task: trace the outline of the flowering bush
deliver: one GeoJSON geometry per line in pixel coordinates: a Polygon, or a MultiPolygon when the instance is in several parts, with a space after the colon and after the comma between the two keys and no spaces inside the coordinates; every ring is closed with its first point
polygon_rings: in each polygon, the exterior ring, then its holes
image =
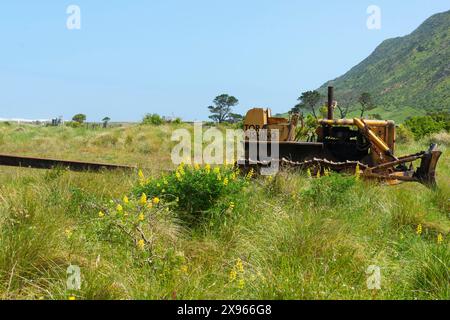
{"type": "MultiPolygon", "coordinates": [[[[143,193],[140,197],[131,197],[125,196],[119,200],[112,200],[103,206],[95,218],[97,235],[104,241],[111,243],[114,247],[123,246],[132,255],[135,266],[149,268],[153,271],[153,275],[162,283],[170,284],[185,279],[189,274],[189,262],[183,250],[179,248],[178,242],[180,231],[178,225],[174,223],[174,215],[170,208],[172,204],[157,197],[148,197],[143,193]]],[[[73,230],[68,229],[64,231],[68,239],[72,236],[73,230]]]]}
{"type": "Polygon", "coordinates": [[[166,201],[175,202],[176,209],[180,212],[180,217],[197,220],[204,217],[206,213],[220,202],[220,200],[228,199],[231,201],[235,195],[241,191],[247,180],[240,177],[237,171],[233,167],[229,166],[218,167],[212,168],[208,165],[201,167],[199,165],[191,166],[182,165],[178,167],[176,171],[155,180],[146,180],[140,173],[140,184],[135,190],[134,194],[139,197],[143,194],[153,197],[160,197],[166,201]]]}
{"type": "Polygon", "coordinates": [[[162,244],[175,239],[177,232],[174,228],[173,219],[173,215],[169,208],[170,203],[163,203],[158,197],[148,198],[144,193],[138,198],[129,198],[125,195],[122,200],[112,200],[99,211],[97,219],[97,229],[102,237],[111,242],[120,243],[133,246],[135,256],[142,258],[137,260],[152,262],[159,261],[155,258],[166,254],[160,251],[162,244]],[[158,237],[154,236],[158,233],[158,237]]]}

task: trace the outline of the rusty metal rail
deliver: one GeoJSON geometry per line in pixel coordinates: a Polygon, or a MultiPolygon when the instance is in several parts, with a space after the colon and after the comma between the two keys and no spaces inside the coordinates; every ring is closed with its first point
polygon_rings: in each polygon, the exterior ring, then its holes
{"type": "Polygon", "coordinates": [[[96,163],[75,161],[71,161],[52,159],[18,156],[8,155],[4,155],[0,154],[0,166],[22,167],[25,168],[48,169],[56,168],[58,167],[73,171],[90,171],[95,172],[105,170],[133,170],[137,167],[121,165],[116,165],[101,163],[96,163]]]}

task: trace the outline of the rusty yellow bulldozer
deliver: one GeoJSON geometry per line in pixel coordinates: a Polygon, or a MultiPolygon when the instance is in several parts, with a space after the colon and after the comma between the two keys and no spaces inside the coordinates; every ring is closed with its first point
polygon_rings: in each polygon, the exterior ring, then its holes
{"type": "Polygon", "coordinates": [[[281,167],[295,168],[322,173],[329,171],[342,172],[353,172],[360,170],[361,177],[381,180],[393,184],[405,181],[415,181],[431,187],[436,186],[436,167],[441,154],[436,145],[432,144],[428,150],[405,156],[396,156],[395,152],[396,134],[396,127],[394,121],[376,120],[369,120],[360,118],[348,119],[334,119],[333,113],[335,104],[333,87],[328,88],[328,114],[326,119],[319,119],[315,142],[299,142],[296,133],[299,121],[299,115],[295,114],[288,119],[272,117],[270,109],[257,108],[249,110],[244,121],[244,128],[246,132],[245,151],[245,159],[241,163],[241,168],[245,170],[252,168],[258,170],[273,161],[278,161],[281,167]],[[269,160],[260,158],[260,152],[252,153],[249,150],[258,150],[263,147],[266,154],[270,154],[276,144],[278,156],[269,160]],[[415,170],[413,164],[416,160],[421,160],[419,167],[415,170]],[[272,131],[277,131],[277,140],[272,140],[272,131]],[[264,131],[263,136],[259,133],[264,131]]]}

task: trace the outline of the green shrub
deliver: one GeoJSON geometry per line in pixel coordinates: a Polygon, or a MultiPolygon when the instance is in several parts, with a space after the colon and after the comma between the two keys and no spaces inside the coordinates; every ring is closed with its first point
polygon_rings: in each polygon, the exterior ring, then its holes
{"type": "Polygon", "coordinates": [[[296,140],[304,140],[311,141],[315,138],[317,126],[318,125],[317,120],[314,116],[308,114],[304,120],[304,125],[301,127],[297,127],[296,132],[296,140]]]}
{"type": "Polygon", "coordinates": [[[164,120],[163,119],[160,115],[153,113],[155,114],[146,114],[143,119],[142,124],[147,125],[159,125],[163,124],[164,120]]]}
{"type": "Polygon", "coordinates": [[[428,115],[432,117],[434,121],[441,123],[445,131],[450,131],[450,112],[446,112],[442,111],[443,112],[439,112],[431,113],[428,115]]]}
{"type": "Polygon", "coordinates": [[[415,138],[418,139],[425,137],[425,136],[445,130],[446,126],[446,122],[440,119],[441,118],[431,116],[430,114],[426,116],[419,116],[413,117],[409,119],[405,122],[405,126],[413,133],[415,138]]]}
{"type": "Polygon", "coordinates": [[[397,127],[396,134],[396,141],[402,143],[409,143],[413,141],[414,141],[414,135],[409,128],[408,129],[405,125],[401,125],[397,127]]]}
{"type": "Polygon", "coordinates": [[[138,196],[145,194],[150,197],[159,197],[167,201],[175,201],[175,205],[181,217],[189,222],[197,222],[206,218],[211,218],[213,212],[207,212],[225,198],[229,199],[241,191],[245,184],[246,180],[240,177],[236,171],[231,167],[225,166],[212,168],[207,164],[203,169],[198,166],[190,166],[180,165],[176,171],[157,179],[149,181],[141,181],[141,185],[134,189],[134,194],[138,196]]]}

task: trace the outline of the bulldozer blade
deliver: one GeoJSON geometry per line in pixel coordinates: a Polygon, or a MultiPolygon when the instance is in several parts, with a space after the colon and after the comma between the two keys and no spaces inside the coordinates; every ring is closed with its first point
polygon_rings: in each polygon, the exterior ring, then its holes
{"type": "Polygon", "coordinates": [[[0,155],[0,165],[3,166],[19,167],[41,169],[52,169],[58,167],[64,168],[73,171],[90,171],[113,170],[132,170],[136,169],[135,167],[97,163],[84,162],[74,161],[70,161],[51,159],[18,156],[6,155],[0,155]]]}
{"type": "Polygon", "coordinates": [[[246,141],[244,146],[245,150],[245,160],[250,162],[257,163],[266,161],[286,159],[290,161],[299,162],[310,160],[314,158],[324,158],[324,146],[322,143],[298,142],[268,142],[264,141],[260,142],[253,142],[246,141]],[[260,159],[260,147],[265,146],[268,158],[264,159],[260,159]],[[250,154],[250,150],[254,150],[256,154],[256,158],[253,158],[250,154]],[[275,149],[278,149],[278,155],[274,154],[275,149]]]}
{"type": "MultiPolygon", "coordinates": [[[[428,151],[405,156],[396,159],[396,160],[380,164],[372,167],[360,161],[337,161],[329,160],[325,157],[317,158],[327,154],[324,150],[322,144],[314,143],[299,143],[279,142],[280,158],[264,160],[260,159],[256,160],[249,158],[249,148],[252,144],[248,142],[245,145],[246,156],[245,160],[240,166],[244,171],[253,168],[257,169],[269,166],[271,161],[278,161],[281,168],[288,168],[304,170],[312,168],[321,171],[325,169],[331,170],[337,172],[354,172],[358,166],[361,171],[361,176],[368,179],[374,179],[387,182],[390,184],[396,184],[402,182],[418,182],[423,184],[428,187],[433,188],[436,186],[436,167],[442,152],[437,149],[437,145],[431,145],[428,151]],[[411,168],[407,169],[406,164],[417,160],[421,160],[420,167],[415,171],[411,168]]],[[[274,145],[269,143],[268,150],[274,145]]],[[[253,148],[259,148],[259,146],[253,146],[253,148]]]]}
{"type": "Polygon", "coordinates": [[[432,144],[427,152],[423,155],[422,160],[420,166],[414,174],[413,176],[421,183],[429,187],[435,188],[436,184],[436,167],[439,159],[443,152],[437,150],[437,144],[432,144]]]}

